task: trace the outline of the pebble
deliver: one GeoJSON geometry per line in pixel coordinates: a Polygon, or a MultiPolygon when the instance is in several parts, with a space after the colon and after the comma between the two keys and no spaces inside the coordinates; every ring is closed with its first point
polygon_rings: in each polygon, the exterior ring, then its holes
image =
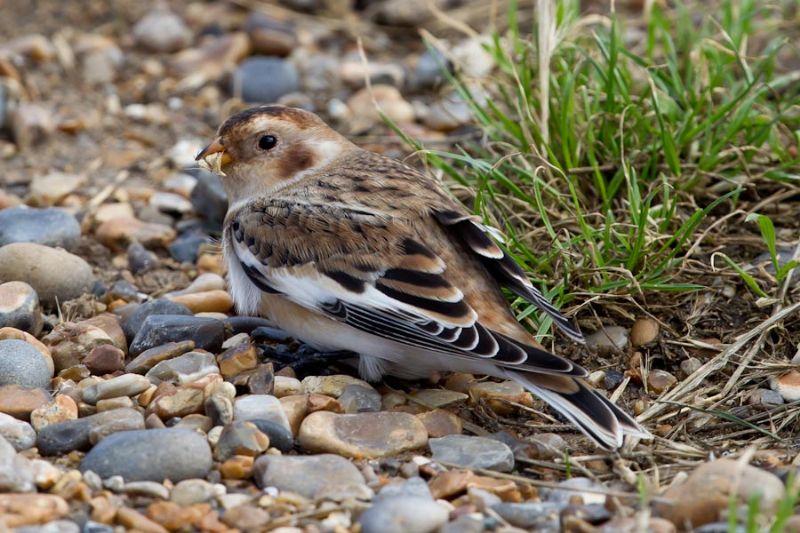
{"type": "Polygon", "coordinates": [[[228,313],[233,307],[233,301],[229,294],[223,290],[214,290],[210,291],[180,295],[171,297],[171,300],[180,304],[184,305],[194,313],[207,312],[213,312],[228,313]]]}
{"type": "Polygon", "coordinates": [[[264,394],[251,394],[237,397],[234,402],[234,420],[252,420],[259,419],[271,421],[280,425],[286,429],[291,430],[290,424],[281,404],[280,400],[273,396],[264,394]]]}
{"type": "Polygon", "coordinates": [[[213,484],[203,479],[187,479],[177,483],[173,488],[170,494],[170,500],[178,505],[185,506],[208,502],[219,493],[213,484]]]}
{"type": "Polygon", "coordinates": [[[285,95],[299,90],[299,75],[294,65],[288,61],[275,57],[253,56],[241,61],[232,78],[231,92],[235,95],[240,96],[243,101],[250,103],[268,103],[276,101],[285,95]]]}
{"type": "Polygon", "coordinates": [[[437,48],[428,48],[418,59],[415,66],[415,71],[416,81],[419,86],[424,88],[433,87],[443,84],[446,80],[444,72],[452,72],[453,65],[437,48]]]}
{"type": "Polygon", "coordinates": [[[447,507],[431,499],[416,496],[399,495],[378,500],[359,516],[358,520],[362,533],[429,533],[437,530],[448,521],[449,511],[447,507]]]}
{"type": "Polygon", "coordinates": [[[15,339],[0,340],[0,385],[17,385],[30,388],[48,388],[53,374],[53,369],[49,367],[47,360],[39,350],[30,343],[15,339]]]}
{"type": "Polygon", "coordinates": [[[291,395],[296,395],[302,393],[303,388],[301,383],[298,379],[285,376],[277,375],[274,376],[273,391],[273,395],[279,398],[291,395]]]}
{"type": "Polygon", "coordinates": [[[514,455],[510,447],[503,443],[489,438],[458,435],[451,435],[432,439],[429,442],[433,460],[470,468],[481,468],[506,472],[512,471],[514,464],[514,455]]]}
{"type": "Polygon", "coordinates": [[[376,390],[371,387],[367,388],[359,384],[350,384],[345,387],[338,399],[346,414],[352,414],[366,412],[376,412],[380,410],[382,397],[376,390]]]}
{"type": "Polygon", "coordinates": [[[321,394],[330,396],[337,398],[343,394],[346,387],[350,385],[358,385],[368,389],[372,389],[371,385],[364,381],[348,375],[342,374],[322,376],[309,376],[303,379],[301,383],[303,392],[309,394],[321,394]]]}
{"type": "Polygon", "coordinates": [[[38,408],[31,412],[30,420],[33,427],[37,432],[47,425],[78,419],[78,407],[74,400],[69,396],[62,394],[58,394],[51,402],[38,408]]]}
{"type": "Polygon", "coordinates": [[[17,450],[4,437],[0,436],[0,492],[36,492],[36,486],[34,483],[34,473],[29,460],[22,456],[17,454],[17,450]]]}
{"type": "Polygon", "coordinates": [[[771,408],[784,403],[783,397],[776,391],[761,388],[757,388],[750,392],[747,396],[747,403],[751,405],[762,406],[767,408],[771,408]]]}
{"type": "Polygon", "coordinates": [[[660,329],[659,323],[650,318],[640,318],[635,321],[630,332],[630,338],[632,346],[637,347],[643,346],[652,343],[658,336],[660,329]]]}
{"type": "Polygon", "coordinates": [[[141,328],[145,320],[152,315],[191,315],[192,313],[189,309],[182,305],[171,301],[165,298],[158,298],[144,303],[136,307],[130,315],[126,316],[121,319],[121,326],[129,343],[133,340],[136,334],[141,328]]]}
{"type": "Polygon", "coordinates": [[[148,248],[164,248],[175,240],[176,232],[170,226],[155,222],[146,222],[132,217],[117,217],[104,222],[95,229],[95,235],[98,241],[113,250],[118,251],[126,250],[131,243],[138,242],[148,248]]]}
{"type": "Polygon", "coordinates": [[[194,341],[187,341],[171,342],[145,350],[125,366],[125,372],[144,374],[159,363],[179,356],[191,351],[195,348],[194,341]]]}
{"type": "Polygon", "coordinates": [[[629,334],[626,328],[619,326],[605,326],[600,330],[586,337],[586,347],[601,354],[606,354],[619,352],[627,346],[629,338],[629,334]]]}
{"type": "Polygon", "coordinates": [[[363,476],[355,466],[341,456],[329,454],[306,456],[290,456],[264,455],[257,459],[254,465],[254,478],[260,488],[274,487],[281,491],[292,492],[313,500],[325,500],[342,501],[350,498],[367,499],[372,498],[373,492],[366,484],[363,476]]]}
{"type": "Polygon", "coordinates": [[[5,528],[16,528],[27,525],[48,523],[56,520],[69,513],[69,505],[62,497],[51,494],[27,494],[9,493],[0,495],[0,524],[5,528]]]}
{"type": "Polygon", "coordinates": [[[39,297],[35,290],[25,282],[17,281],[10,281],[0,284],[0,328],[7,327],[15,328],[37,336],[42,332],[43,319],[39,303],[39,297]]]}
{"type": "Polygon", "coordinates": [[[387,117],[398,124],[412,124],[415,119],[415,108],[403,98],[399,90],[394,86],[382,84],[371,86],[371,90],[366,87],[358,91],[348,99],[347,104],[353,115],[350,128],[355,132],[366,131],[383,121],[377,109],[382,110],[387,117]]]}
{"type": "Polygon", "coordinates": [[[150,206],[163,213],[176,216],[184,215],[193,212],[193,205],[187,199],[180,195],[175,193],[161,191],[157,191],[150,196],[148,203],[150,206]]]}
{"type": "Polygon", "coordinates": [[[204,402],[203,391],[197,388],[184,386],[172,389],[157,396],[148,406],[148,411],[153,412],[162,420],[166,421],[178,417],[186,417],[203,413],[204,402]]]}
{"type": "Polygon", "coordinates": [[[125,352],[119,348],[111,344],[103,344],[94,348],[82,362],[89,370],[93,375],[101,375],[110,374],[124,369],[125,365],[125,352]]]}
{"type": "Polygon", "coordinates": [[[685,482],[671,485],[661,496],[670,502],[655,503],[656,513],[682,528],[688,522],[695,528],[721,519],[724,513],[730,508],[732,494],[740,505],[747,507],[755,497],[759,501],[758,508],[760,513],[768,515],[774,511],[784,495],[784,485],[778,477],[764,470],[730,459],[717,459],[701,465],[691,472],[685,482]]]}
{"type": "Polygon", "coordinates": [[[76,450],[87,450],[92,443],[93,434],[96,442],[98,436],[114,431],[122,431],[143,429],[145,425],[143,416],[138,410],[127,408],[122,408],[101,412],[73,420],[47,425],[39,431],[36,440],[36,445],[42,455],[61,455],[76,450]]]}
{"type": "Polygon", "coordinates": [[[191,169],[191,174],[197,179],[197,183],[190,193],[190,200],[196,213],[207,220],[221,226],[226,215],[228,206],[227,195],[218,176],[204,169],[191,169]]]}
{"type": "Polygon", "coordinates": [[[225,426],[222,431],[214,449],[214,459],[218,461],[224,461],[236,455],[242,455],[251,457],[255,457],[266,451],[269,447],[270,443],[269,437],[260,431],[256,425],[248,421],[235,421],[225,426]]]}
{"type": "Polygon", "coordinates": [[[100,400],[125,396],[134,396],[146,390],[150,387],[151,383],[147,378],[136,374],[124,374],[87,387],[83,392],[82,398],[86,403],[95,404],[100,400]]]}
{"type": "Polygon", "coordinates": [[[795,370],[791,370],[777,377],[771,377],[769,381],[771,389],[778,392],[786,402],[792,402],[800,399],[800,372],[795,370]]]}
{"type": "Polygon", "coordinates": [[[99,315],[90,319],[78,323],[66,322],[60,323],[46,336],[42,340],[51,352],[55,370],[60,372],[66,369],[83,364],[83,359],[95,348],[105,344],[109,344],[123,350],[127,349],[127,343],[121,329],[112,315],[99,315]]]}
{"type": "Polygon", "coordinates": [[[543,493],[546,501],[564,506],[568,504],[573,497],[577,496],[581,498],[585,504],[604,503],[606,498],[603,492],[606,488],[602,485],[586,477],[573,477],[557,483],[562,488],[550,489],[543,493]],[[586,491],[582,492],[581,489],[589,489],[593,492],[586,491]]]}
{"type": "Polygon", "coordinates": [[[168,246],[168,249],[172,258],[181,263],[188,263],[193,264],[198,262],[200,247],[206,243],[210,243],[212,240],[207,234],[198,229],[191,229],[179,235],[177,239],[168,246]]]}
{"type": "Polygon", "coordinates": [[[445,389],[425,389],[414,392],[410,396],[413,400],[429,408],[439,408],[454,404],[469,399],[468,395],[463,393],[445,389]]]}
{"type": "Polygon", "coordinates": [[[307,416],[301,424],[298,434],[298,443],[303,449],[318,453],[334,453],[353,458],[374,458],[388,456],[423,447],[427,441],[427,432],[424,425],[414,416],[407,413],[395,412],[379,412],[342,415],[328,411],[317,411],[307,416]]]}
{"type": "Polygon", "coordinates": [[[701,367],[703,363],[698,359],[694,357],[690,357],[680,362],[680,369],[682,373],[683,377],[687,377],[691,375],[695,372],[701,367]]]}
{"type": "Polygon", "coordinates": [[[255,53],[268,56],[286,57],[297,47],[297,38],[293,28],[290,24],[270,18],[258,11],[252,11],[248,17],[243,28],[247,33],[255,53]]]}
{"type": "Polygon", "coordinates": [[[166,382],[181,384],[191,383],[211,374],[219,374],[219,369],[212,353],[193,351],[158,363],[146,373],[146,379],[155,384],[166,382]]]}
{"type": "Polygon", "coordinates": [[[429,438],[436,438],[448,435],[459,434],[463,431],[463,422],[461,418],[450,412],[442,409],[436,409],[415,415],[423,424],[428,434],[429,438]]]}
{"type": "Polygon", "coordinates": [[[55,208],[37,208],[13,207],[0,210],[0,246],[12,243],[25,242],[36,243],[47,246],[64,248],[71,250],[79,245],[81,232],[80,226],[75,217],[63,209],[55,208]]]}
{"type": "Polygon", "coordinates": [[[29,420],[31,412],[40,407],[49,403],[51,399],[50,395],[44,388],[28,388],[13,384],[0,386],[0,413],[4,413],[21,420],[29,420]]]}
{"type": "Polygon", "coordinates": [[[286,427],[279,423],[270,420],[260,419],[250,419],[249,422],[253,423],[257,428],[269,438],[270,446],[279,450],[284,453],[292,450],[294,446],[294,439],[292,433],[286,427]]]}
{"type": "Polygon", "coordinates": [[[39,175],[34,177],[30,184],[30,200],[37,205],[44,206],[54,206],[67,196],[86,183],[86,176],[82,175],[69,174],[58,172],[52,172],[46,175],[39,175]]]}
{"type": "MultiPolygon", "coordinates": [[[[226,289],[226,284],[224,278],[219,275],[211,273],[205,273],[200,275],[191,282],[189,286],[181,290],[169,293],[164,297],[171,298],[178,296],[216,291],[226,289]]],[[[223,345],[223,349],[227,346],[223,345]]]]}
{"type": "Polygon", "coordinates": [[[533,435],[526,441],[531,445],[529,449],[528,454],[531,458],[541,460],[551,460],[559,458],[563,458],[564,454],[569,450],[569,445],[560,435],[552,433],[542,433],[533,435]]]}
{"type": "Polygon", "coordinates": [[[132,31],[136,42],[145,49],[152,52],[176,52],[188,46],[192,40],[192,34],[179,16],[166,9],[157,9],[149,12],[135,24],[132,31]]]}
{"type": "Polygon", "coordinates": [[[192,340],[196,347],[211,352],[219,352],[224,338],[224,324],[219,320],[209,318],[179,315],[159,315],[150,315],[145,319],[129,347],[129,354],[136,356],[149,349],[170,342],[192,340]]]}
{"type": "Polygon", "coordinates": [[[90,291],[95,279],[90,266],[81,258],[61,249],[52,248],[34,243],[13,243],[0,247],[0,279],[26,282],[35,290],[42,302],[49,306],[68,301],[90,291]]]}
{"type": "Polygon", "coordinates": [[[0,413],[0,435],[17,450],[26,450],[33,447],[36,443],[36,432],[29,423],[15,418],[4,413],[0,413]]]}
{"type": "Polygon", "coordinates": [[[672,387],[677,383],[677,378],[669,372],[658,369],[648,371],[647,380],[650,391],[656,394],[660,394],[672,387]]]}
{"type": "Polygon", "coordinates": [[[195,478],[204,478],[212,467],[212,457],[210,448],[204,437],[192,430],[167,428],[163,429],[141,430],[116,433],[105,438],[88,453],[81,463],[80,468],[82,472],[91,470],[104,479],[114,475],[122,476],[126,481],[161,481],[168,479],[174,482],[195,478]]]}
{"type": "Polygon", "coordinates": [[[422,118],[425,125],[434,130],[444,132],[448,132],[460,127],[472,121],[473,117],[473,111],[471,106],[461,95],[456,92],[443,96],[429,105],[426,110],[422,118]]]}
{"type": "Polygon", "coordinates": [[[562,506],[548,502],[537,502],[515,503],[500,502],[492,506],[491,509],[504,519],[513,525],[530,531],[551,530],[559,531],[559,512],[562,506]]]}
{"type": "Polygon", "coordinates": [[[518,403],[529,406],[533,406],[531,394],[521,385],[513,381],[494,382],[492,381],[484,381],[472,384],[469,388],[469,393],[474,399],[483,398],[491,402],[493,400],[502,400],[510,402],[518,403]]]}

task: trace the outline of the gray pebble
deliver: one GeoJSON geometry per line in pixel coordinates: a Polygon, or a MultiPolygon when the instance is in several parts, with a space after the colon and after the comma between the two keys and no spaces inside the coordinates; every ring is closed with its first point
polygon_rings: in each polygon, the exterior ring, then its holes
{"type": "Polygon", "coordinates": [[[530,530],[540,530],[553,528],[558,532],[560,505],[554,503],[544,502],[514,503],[501,502],[491,506],[493,510],[512,525],[530,530]]]}
{"type": "Polygon", "coordinates": [[[237,68],[232,81],[233,86],[231,92],[235,95],[240,95],[245,102],[254,103],[264,103],[275,102],[283,96],[299,90],[299,78],[297,70],[293,64],[281,58],[253,56],[243,61],[237,68]]]}
{"type": "Polygon", "coordinates": [[[346,413],[351,414],[365,412],[376,412],[380,410],[382,397],[375,389],[366,387],[356,384],[351,384],[346,386],[338,399],[339,403],[344,407],[346,413]]]}
{"type": "Polygon", "coordinates": [[[40,429],[36,441],[36,445],[42,455],[61,455],[76,450],[86,450],[91,446],[93,434],[96,442],[100,436],[108,434],[111,430],[122,431],[141,429],[145,427],[144,418],[139,411],[129,408],[121,408],[100,412],[96,414],[74,420],[50,424],[40,429]]]}
{"type": "Polygon", "coordinates": [[[187,307],[183,305],[164,298],[151,300],[140,305],[130,314],[122,317],[121,324],[123,330],[129,343],[133,340],[147,318],[153,315],[193,315],[187,307]]]}
{"type": "Polygon", "coordinates": [[[224,326],[222,321],[213,318],[177,315],[152,315],[147,317],[129,347],[129,355],[136,356],[148,349],[170,342],[189,340],[194,341],[196,347],[213,353],[220,351],[224,336],[224,326]]]}
{"type": "Polygon", "coordinates": [[[216,490],[213,484],[203,479],[186,479],[176,484],[173,488],[170,494],[170,500],[182,506],[188,506],[209,501],[216,495],[216,490]]]}
{"type": "Polygon", "coordinates": [[[598,331],[586,337],[586,346],[591,350],[601,353],[614,353],[619,352],[627,346],[629,339],[629,329],[619,326],[604,326],[598,331]]]}
{"type": "Polygon", "coordinates": [[[489,438],[460,435],[450,435],[443,437],[428,440],[433,460],[470,468],[482,468],[506,472],[511,471],[514,466],[514,459],[513,452],[509,446],[501,442],[489,438]]]}
{"type": "MultiPolygon", "coordinates": [[[[30,525],[14,529],[15,533],[81,533],[81,529],[78,524],[70,520],[65,519],[63,520],[55,520],[42,525],[30,525]]],[[[98,533],[98,532],[106,530],[90,529],[84,528],[84,532],[98,533]]]]}
{"type": "Polygon", "coordinates": [[[431,499],[415,496],[400,495],[392,497],[380,499],[361,514],[358,520],[362,528],[363,533],[429,533],[435,531],[447,522],[450,513],[447,508],[431,499]]]}
{"type": "Polygon", "coordinates": [[[26,457],[19,455],[14,447],[9,441],[0,436],[0,492],[34,492],[36,489],[34,482],[34,474],[30,462],[26,457]]]}
{"type": "Polygon", "coordinates": [[[429,48],[418,59],[415,70],[417,84],[421,87],[431,87],[442,84],[446,79],[444,72],[452,72],[452,64],[441,52],[434,48],[429,48]]]}
{"type": "Polygon", "coordinates": [[[288,452],[292,450],[294,446],[294,440],[291,432],[281,423],[272,420],[260,419],[249,419],[248,421],[256,425],[258,429],[269,437],[270,441],[270,447],[276,448],[282,452],[288,452]]]}
{"type": "Polygon", "coordinates": [[[354,465],[343,457],[331,454],[322,454],[309,456],[264,455],[257,459],[254,466],[254,478],[260,488],[274,487],[281,491],[291,491],[309,499],[320,500],[326,499],[340,501],[350,498],[369,499],[373,493],[366,484],[362,475],[354,465]]]}
{"type": "Polygon", "coordinates": [[[54,306],[57,300],[62,303],[86,293],[90,292],[95,280],[91,267],[83,259],[64,250],[33,243],[13,243],[0,247],[0,279],[8,281],[24,281],[34,288],[43,304],[54,306]]]}
{"type": "Polygon", "coordinates": [[[212,466],[211,450],[205,438],[193,430],[169,428],[120,432],[106,437],[87,454],[80,466],[81,471],[92,470],[103,478],[115,475],[121,476],[127,481],[161,481],[168,479],[174,482],[194,478],[205,478],[212,466]]]}
{"type": "Polygon", "coordinates": [[[43,319],[36,291],[29,284],[19,281],[11,281],[0,285],[0,327],[11,327],[28,332],[37,337],[42,329],[43,319]]]}
{"type": "Polygon", "coordinates": [[[13,339],[0,340],[0,385],[14,384],[30,388],[48,388],[53,372],[49,367],[44,355],[31,344],[21,340],[13,339]]]}
{"type": "Polygon", "coordinates": [[[32,426],[27,422],[15,418],[5,413],[0,413],[0,435],[18,451],[32,448],[36,443],[36,433],[32,426]]]}
{"type": "Polygon", "coordinates": [[[237,397],[234,402],[234,420],[250,420],[259,419],[268,420],[279,424],[287,430],[291,430],[291,426],[280,402],[276,397],[270,395],[258,394],[253,394],[237,397]]]}
{"type": "Polygon", "coordinates": [[[421,498],[431,500],[433,499],[432,494],[426,482],[420,477],[412,477],[412,478],[395,483],[388,484],[384,486],[374,500],[375,501],[386,498],[391,498],[400,496],[421,498]]]}
{"type": "Polygon", "coordinates": [[[202,217],[216,224],[221,225],[227,212],[228,204],[227,196],[223,187],[221,181],[217,175],[203,169],[189,171],[197,180],[197,185],[191,190],[190,198],[195,211],[202,217]]]}
{"type": "Polygon", "coordinates": [[[144,48],[153,52],[173,52],[183,49],[191,43],[192,33],[179,16],[165,9],[156,9],[147,13],[144,17],[137,22],[133,28],[133,35],[137,43],[144,48]]]}
{"type": "Polygon", "coordinates": [[[25,242],[36,243],[53,247],[59,247],[71,250],[77,247],[80,241],[81,230],[78,222],[75,217],[63,209],[55,208],[38,208],[13,207],[0,210],[0,246],[12,243],[25,242]]]}

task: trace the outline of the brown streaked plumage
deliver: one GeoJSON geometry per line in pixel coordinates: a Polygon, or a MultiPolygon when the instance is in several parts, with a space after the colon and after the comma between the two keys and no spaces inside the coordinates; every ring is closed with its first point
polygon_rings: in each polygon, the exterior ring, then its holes
{"type": "Polygon", "coordinates": [[[596,392],[584,381],[587,371],[568,360],[545,351],[515,319],[500,289],[504,287],[544,309],[561,329],[575,340],[582,341],[581,333],[534,288],[523,271],[493,239],[493,231],[467,212],[434,180],[399,162],[358,148],[307,111],[278,106],[252,107],[230,118],[219,128],[219,137],[197,156],[220,170],[230,203],[223,236],[231,290],[240,312],[266,316],[294,336],[323,350],[350,350],[360,354],[360,373],[373,381],[387,372],[405,377],[424,377],[435,371],[455,370],[487,374],[517,381],[550,404],[600,445],[614,449],[622,444],[623,435],[649,436],[634,420],[596,392]]]}

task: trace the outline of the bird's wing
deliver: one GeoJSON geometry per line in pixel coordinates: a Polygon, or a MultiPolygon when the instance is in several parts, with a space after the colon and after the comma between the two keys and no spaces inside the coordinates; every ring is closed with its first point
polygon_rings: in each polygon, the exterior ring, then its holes
{"type": "Polygon", "coordinates": [[[329,204],[311,204],[304,200],[271,198],[254,202],[230,215],[226,238],[248,278],[263,291],[280,294],[295,303],[361,330],[396,342],[462,358],[490,360],[501,366],[540,373],[581,377],[587,372],[568,360],[514,340],[481,324],[475,311],[466,303],[462,291],[447,280],[444,274],[449,265],[422,243],[402,221],[376,213],[329,204]]]}
{"type": "Polygon", "coordinates": [[[518,264],[499,246],[491,235],[497,231],[482,224],[479,218],[449,209],[434,210],[434,215],[441,225],[449,230],[453,237],[461,240],[480,260],[484,266],[500,285],[506,287],[518,296],[532,303],[547,313],[564,333],[574,340],[581,343],[585,342],[580,330],[558,311],[546,297],[535,288],[518,264]]]}

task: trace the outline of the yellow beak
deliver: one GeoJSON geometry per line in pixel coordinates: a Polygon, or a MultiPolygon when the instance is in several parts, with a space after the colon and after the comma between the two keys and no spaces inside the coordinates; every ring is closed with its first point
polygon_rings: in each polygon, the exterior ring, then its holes
{"type": "Polygon", "coordinates": [[[218,164],[220,168],[234,161],[228,152],[225,151],[225,148],[222,144],[219,138],[217,138],[210,144],[203,149],[195,158],[196,161],[205,160],[210,156],[215,154],[219,154],[218,159],[218,164]]]}

